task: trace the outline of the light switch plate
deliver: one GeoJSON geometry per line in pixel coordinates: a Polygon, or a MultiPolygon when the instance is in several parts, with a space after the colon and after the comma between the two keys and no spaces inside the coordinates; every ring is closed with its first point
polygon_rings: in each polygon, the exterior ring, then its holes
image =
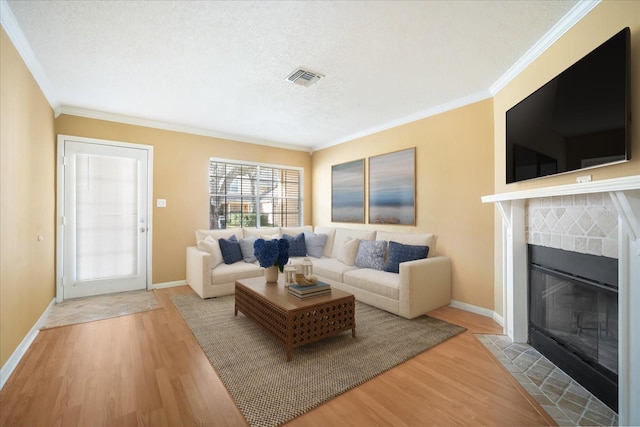
{"type": "Polygon", "coordinates": [[[163,208],[167,206],[166,201],[166,199],[157,199],[157,207],[159,207],[163,208]]]}

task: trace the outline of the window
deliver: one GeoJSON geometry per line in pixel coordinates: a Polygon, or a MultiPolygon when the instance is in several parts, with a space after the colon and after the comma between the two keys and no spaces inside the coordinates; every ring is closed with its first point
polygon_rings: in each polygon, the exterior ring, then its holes
{"type": "Polygon", "coordinates": [[[221,229],[237,227],[283,227],[300,226],[302,222],[302,183],[303,173],[301,168],[290,168],[286,169],[279,166],[234,162],[218,159],[210,159],[209,170],[210,205],[210,229],[221,229]]]}

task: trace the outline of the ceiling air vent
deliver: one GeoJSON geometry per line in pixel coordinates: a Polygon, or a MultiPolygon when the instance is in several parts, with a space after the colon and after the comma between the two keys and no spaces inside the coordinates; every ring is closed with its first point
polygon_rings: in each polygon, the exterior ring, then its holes
{"type": "Polygon", "coordinates": [[[290,74],[286,79],[288,81],[295,84],[307,87],[313,84],[317,81],[324,76],[320,74],[307,70],[300,68],[290,74]]]}

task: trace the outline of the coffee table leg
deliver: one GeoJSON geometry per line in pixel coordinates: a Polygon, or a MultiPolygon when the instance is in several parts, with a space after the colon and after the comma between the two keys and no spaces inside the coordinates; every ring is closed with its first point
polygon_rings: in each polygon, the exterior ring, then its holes
{"type": "Polygon", "coordinates": [[[352,337],[355,338],[356,336],[356,331],[354,326],[352,329],[352,337]]]}

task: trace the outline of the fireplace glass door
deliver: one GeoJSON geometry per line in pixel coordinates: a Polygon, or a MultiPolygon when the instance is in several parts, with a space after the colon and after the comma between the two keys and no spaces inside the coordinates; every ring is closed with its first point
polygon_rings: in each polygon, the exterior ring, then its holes
{"type": "Polygon", "coordinates": [[[531,266],[530,275],[530,325],[567,347],[571,351],[616,374],[618,370],[618,324],[617,315],[618,311],[617,292],[606,287],[587,284],[542,268],[531,266]]]}

